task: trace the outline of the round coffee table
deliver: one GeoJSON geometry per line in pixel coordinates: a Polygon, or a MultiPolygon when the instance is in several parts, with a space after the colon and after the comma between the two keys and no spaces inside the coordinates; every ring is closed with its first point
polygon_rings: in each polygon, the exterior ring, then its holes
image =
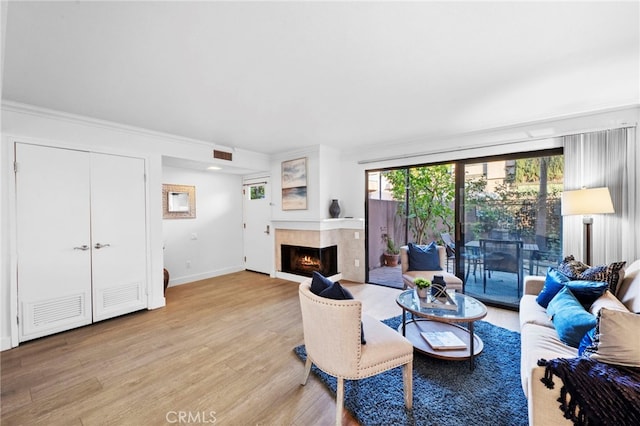
{"type": "Polygon", "coordinates": [[[474,357],[483,350],[483,342],[473,331],[473,325],[474,321],[484,318],[487,313],[486,306],[481,302],[469,296],[449,290],[449,295],[456,301],[457,309],[453,310],[425,307],[425,299],[420,299],[414,288],[402,292],[397,298],[396,302],[403,310],[403,320],[398,329],[406,338],[412,342],[416,350],[433,357],[450,360],[464,360],[469,359],[471,370],[475,368],[474,357]],[[451,332],[466,344],[465,349],[434,349],[423,337],[422,332],[451,332]],[[407,320],[407,312],[412,313],[412,318],[407,320]],[[468,323],[467,328],[463,327],[459,323],[468,323]]]}

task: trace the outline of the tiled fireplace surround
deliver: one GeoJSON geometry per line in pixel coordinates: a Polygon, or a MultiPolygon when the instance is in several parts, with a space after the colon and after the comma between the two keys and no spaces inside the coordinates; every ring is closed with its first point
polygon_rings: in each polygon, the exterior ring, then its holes
{"type": "Polygon", "coordinates": [[[365,276],[364,219],[325,219],[316,221],[272,221],[275,232],[276,276],[280,278],[299,280],[306,278],[282,272],[281,245],[293,245],[317,248],[322,248],[334,245],[338,246],[338,275],[333,278],[359,282],[364,282],[365,276]]]}

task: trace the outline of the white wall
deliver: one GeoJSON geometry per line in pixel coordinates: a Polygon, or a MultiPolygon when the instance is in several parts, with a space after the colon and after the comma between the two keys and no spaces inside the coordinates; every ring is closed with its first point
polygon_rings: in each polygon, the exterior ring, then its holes
{"type": "MultiPolygon", "coordinates": [[[[6,184],[0,185],[0,283],[8,282],[9,274],[8,268],[9,262],[9,248],[7,235],[8,227],[8,214],[6,198],[6,184]]],[[[6,31],[8,5],[8,1],[0,1],[0,99],[2,99],[4,70],[4,66],[6,31]]],[[[10,326],[7,322],[7,315],[0,315],[0,351],[10,345],[8,338],[8,331],[10,326]]],[[[10,297],[9,294],[9,286],[0,285],[0,309],[4,312],[10,297]]],[[[5,169],[5,150],[0,145],[0,174],[4,183],[5,169]]],[[[2,129],[2,115],[0,115],[0,129],[2,129]]]]}
{"type": "Polygon", "coordinates": [[[163,183],[196,186],[196,219],[163,219],[164,266],[170,273],[170,286],[181,284],[238,271],[244,269],[243,254],[243,234],[241,209],[242,203],[242,180],[240,176],[170,167],[164,166],[162,174],[163,183]]]}
{"type": "Polygon", "coordinates": [[[332,199],[338,199],[341,206],[341,217],[349,216],[363,218],[362,213],[358,216],[343,207],[343,193],[349,194],[352,185],[356,185],[360,183],[342,179],[347,170],[343,170],[344,164],[341,160],[341,151],[332,147],[320,145],[301,150],[285,153],[272,157],[271,168],[273,195],[273,202],[272,219],[277,220],[303,220],[316,221],[330,218],[329,207],[332,199]],[[307,161],[307,184],[308,208],[303,210],[282,211],[281,183],[280,179],[282,162],[305,157],[307,161]]]}
{"type": "MultiPolygon", "coordinates": [[[[107,122],[14,103],[2,103],[2,125],[0,177],[0,233],[3,237],[0,246],[2,252],[0,271],[0,351],[17,344],[17,335],[15,331],[16,304],[11,302],[17,298],[15,294],[16,284],[15,219],[12,214],[14,204],[11,187],[13,180],[13,141],[17,140],[53,146],[140,157],[145,159],[147,168],[148,198],[149,309],[165,306],[162,269],[164,265],[162,207],[163,155],[193,161],[211,161],[213,144],[199,141],[195,141],[107,122]]],[[[223,190],[224,196],[216,200],[220,203],[232,202],[230,210],[236,212],[232,216],[226,211],[218,216],[219,223],[211,224],[230,232],[240,226],[238,222],[242,216],[242,205],[240,197],[223,190]]],[[[267,156],[255,153],[235,151],[233,163],[235,167],[256,172],[269,169],[269,161],[267,156]]],[[[242,251],[241,237],[238,246],[229,245],[226,240],[216,245],[210,244],[207,248],[212,258],[219,254],[227,266],[237,267],[242,251]]],[[[238,187],[239,177],[230,176],[220,180],[220,186],[231,185],[238,187]]],[[[223,269],[214,262],[204,267],[220,273],[223,269]]],[[[223,234],[222,238],[228,238],[230,234],[223,234]]]]}

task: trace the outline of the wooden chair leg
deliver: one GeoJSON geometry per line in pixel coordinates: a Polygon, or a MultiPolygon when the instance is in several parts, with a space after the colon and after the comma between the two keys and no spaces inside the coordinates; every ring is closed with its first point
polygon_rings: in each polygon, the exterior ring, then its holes
{"type": "Polygon", "coordinates": [[[311,359],[307,356],[304,372],[303,379],[301,383],[303,385],[305,385],[308,379],[311,369],[312,363],[311,359]]]}
{"type": "Polygon", "coordinates": [[[412,361],[403,366],[403,378],[405,406],[408,409],[412,409],[413,392],[412,379],[412,361]]]}
{"type": "Polygon", "coordinates": [[[344,397],[344,379],[338,376],[337,381],[337,385],[336,408],[336,426],[341,426],[342,424],[343,407],[344,397]]]}

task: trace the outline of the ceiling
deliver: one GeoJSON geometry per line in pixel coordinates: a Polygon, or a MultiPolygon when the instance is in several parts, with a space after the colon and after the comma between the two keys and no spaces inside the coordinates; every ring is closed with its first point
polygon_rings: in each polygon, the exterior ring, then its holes
{"type": "Polygon", "coordinates": [[[149,129],[229,147],[273,154],[320,144],[354,150],[385,144],[420,140],[432,144],[439,137],[631,105],[640,103],[640,14],[638,1],[618,2],[394,2],[266,2],[165,1],[161,2],[73,2],[10,2],[7,15],[3,99],[149,129]]]}

